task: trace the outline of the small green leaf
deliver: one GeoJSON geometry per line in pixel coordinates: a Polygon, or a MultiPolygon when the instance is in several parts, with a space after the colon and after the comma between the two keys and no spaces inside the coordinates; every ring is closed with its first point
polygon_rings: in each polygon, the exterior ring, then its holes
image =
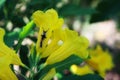
{"type": "Polygon", "coordinates": [[[34,23],[32,20],[31,22],[30,22],[25,26],[23,28],[21,32],[20,33],[19,38],[22,39],[26,37],[32,30],[34,26],[33,27],[34,23]]]}

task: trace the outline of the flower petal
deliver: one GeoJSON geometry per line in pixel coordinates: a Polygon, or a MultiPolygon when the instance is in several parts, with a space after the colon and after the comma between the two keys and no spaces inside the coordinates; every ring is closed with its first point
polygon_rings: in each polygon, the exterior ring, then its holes
{"type": "Polygon", "coordinates": [[[70,55],[75,54],[81,57],[82,58],[87,58],[88,56],[88,52],[86,52],[86,50],[88,46],[88,40],[84,37],[79,37],[77,33],[74,31],[72,31],[67,29],[65,30],[66,34],[62,36],[66,37],[65,38],[65,41],[62,42],[64,42],[62,46],[61,44],[61,47],[54,51],[47,59],[46,64],[55,64],[53,63],[59,62],[65,59],[70,56],[70,55]]]}
{"type": "Polygon", "coordinates": [[[82,75],[91,74],[95,73],[90,69],[90,67],[86,65],[81,67],[80,67],[76,65],[72,65],[70,68],[70,69],[73,74],[80,75],[81,76],[82,75]]]}

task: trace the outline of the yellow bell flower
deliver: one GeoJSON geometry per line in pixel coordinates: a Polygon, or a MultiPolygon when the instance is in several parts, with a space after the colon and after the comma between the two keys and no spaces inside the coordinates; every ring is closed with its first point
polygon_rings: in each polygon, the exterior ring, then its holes
{"type": "Polygon", "coordinates": [[[56,50],[52,53],[50,55],[47,59],[45,64],[54,64],[54,63],[62,61],[67,58],[71,55],[74,54],[80,56],[80,57],[85,59],[86,58],[88,57],[88,53],[86,49],[87,49],[89,43],[87,39],[85,37],[79,36],[78,36],[77,32],[67,29],[65,29],[65,34],[61,36],[64,36],[64,40],[61,42],[63,42],[61,46],[56,50]]]}
{"type": "Polygon", "coordinates": [[[87,58],[88,56],[88,51],[86,50],[88,47],[89,42],[88,41],[85,37],[79,36],[78,37],[78,33],[74,31],[70,30],[66,28],[64,29],[62,28],[63,22],[64,22],[62,18],[58,18],[58,16],[57,12],[53,9],[50,9],[45,12],[41,11],[36,11],[33,15],[33,20],[36,24],[40,28],[38,36],[39,36],[37,41],[36,48],[37,53],[39,53],[42,58],[44,57],[48,57],[46,63],[44,64],[53,64],[57,62],[59,62],[67,58],[71,55],[74,54],[80,56],[82,58],[87,58]],[[43,36],[45,33],[45,37],[43,38],[42,34],[43,36]]]}
{"type": "Polygon", "coordinates": [[[37,52],[41,54],[44,50],[48,44],[48,42],[52,34],[52,32],[53,30],[58,28],[62,26],[64,21],[63,20],[62,18],[58,18],[58,16],[57,12],[53,9],[50,9],[45,12],[39,10],[33,13],[33,20],[36,24],[39,28],[40,26],[39,35],[38,33],[39,36],[37,41],[36,48],[37,52]],[[46,32],[46,36],[44,37],[46,37],[42,43],[41,44],[43,32],[46,32]],[[40,46],[41,45],[43,46],[40,46]]]}
{"type": "Polygon", "coordinates": [[[11,71],[9,66],[11,65],[9,64],[22,65],[20,66],[25,66],[21,61],[17,54],[14,52],[16,51],[14,51],[5,45],[3,39],[5,32],[1,27],[0,29],[0,80],[11,80],[9,79],[13,80],[17,80],[17,78],[12,71],[11,71]]]}
{"type": "Polygon", "coordinates": [[[91,58],[85,61],[87,63],[83,66],[79,66],[79,67],[76,65],[72,65],[70,69],[73,74],[80,75],[85,75],[90,73],[90,74],[95,72],[92,71],[97,71],[100,75],[100,76],[104,77],[106,73],[106,71],[112,69],[114,65],[112,61],[112,57],[111,56],[107,51],[103,51],[101,47],[101,46],[98,45],[96,49],[95,50],[91,50],[90,53],[91,58]]]}
{"type": "Polygon", "coordinates": [[[74,74],[83,76],[81,75],[92,74],[95,72],[91,69],[90,68],[88,65],[85,65],[81,67],[74,64],[70,67],[70,71],[74,74]]]}
{"type": "Polygon", "coordinates": [[[86,61],[88,65],[90,65],[94,70],[98,71],[98,72],[103,78],[105,75],[106,71],[112,69],[114,66],[112,59],[112,57],[108,51],[106,51],[102,50],[101,46],[98,45],[96,49],[91,51],[90,53],[91,57],[90,60],[88,60],[86,61]]]}

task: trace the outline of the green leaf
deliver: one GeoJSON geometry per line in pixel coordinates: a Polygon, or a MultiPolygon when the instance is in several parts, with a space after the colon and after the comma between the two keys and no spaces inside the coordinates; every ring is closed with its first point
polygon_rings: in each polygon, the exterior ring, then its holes
{"type": "Polygon", "coordinates": [[[41,77],[41,76],[44,77],[49,70],[53,68],[56,68],[56,71],[59,72],[64,70],[65,69],[69,69],[69,67],[73,64],[79,64],[83,62],[83,60],[79,57],[75,55],[71,55],[71,56],[64,60],[65,61],[60,62],[50,65],[46,66],[39,74],[38,72],[38,76],[41,77]]]}
{"type": "Polygon", "coordinates": [[[60,80],[105,80],[103,78],[96,74],[88,74],[83,76],[79,76],[71,74],[72,75],[68,75],[61,78],[60,80]]]}
{"type": "Polygon", "coordinates": [[[32,30],[34,26],[34,22],[32,21],[30,22],[24,26],[22,30],[19,35],[19,39],[17,45],[15,49],[16,51],[17,52],[21,46],[21,44],[25,37],[29,35],[29,34],[32,30]]]}
{"type": "Polygon", "coordinates": [[[120,12],[120,0],[102,0],[98,5],[96,8],[96,9],[98,13],[93,14],[91,17],[91,22],[95,22],[107,20],[112,18],[115,19],[113,18],[117,19],[118,19],[118,16],[120,18],[119,16],[120,12]]]}
{"type": "Polygon", "coordinates": [[[94,9],[90,8],[86,8],[82,7],[72,4],[68,4],[66,5],[65,5],[61,8],[59,10],[60,15],[63,16],[72,16],[81,15],[92,14],[96,12],[94,9]]]}
{"type": "Polygon", "coordinates": [[[24,38],[29,35],[29,34],[32,30],[34,26],[34,22],[32,21],[30,22],[24,26],[21,32],[20,33],[19,38],[23,39],[24,38]]]}
{"type": "Polygon", "coordinates": [[[35,66],[37,64],[36,57],[37,57],[36,54],[37,56],[36,51],[36,46],[35,45],[31,45],[30,48],[29,54],[28,58],[30,66],[31,67],[35,66]]]}
{"type": "Polygon", "coordinates": [[[0,0],[0,10],[1,8],[4,4],[6,0],[0,0]]]}
{"type": "Polygon", "coordinates": [[[19,35],[21,29],[17,29],[19,30],[15,30],[9,33],[5,32],[7,33],[5,36],[4,40],[7,46],[8,45],[9,47],[13,47],[14,43],[14,41],[18,39],[19,35]]]}

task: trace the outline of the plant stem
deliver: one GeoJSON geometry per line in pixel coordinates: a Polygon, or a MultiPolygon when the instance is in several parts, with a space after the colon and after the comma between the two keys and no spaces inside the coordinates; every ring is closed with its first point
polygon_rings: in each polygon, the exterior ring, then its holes
{"type": "Polygon", "coordinates": [[[15,49],[16,53],[17,53],[21,46],[21,44],[23,40],[24,39],[19,39],[17,45],[15,49]]]}

